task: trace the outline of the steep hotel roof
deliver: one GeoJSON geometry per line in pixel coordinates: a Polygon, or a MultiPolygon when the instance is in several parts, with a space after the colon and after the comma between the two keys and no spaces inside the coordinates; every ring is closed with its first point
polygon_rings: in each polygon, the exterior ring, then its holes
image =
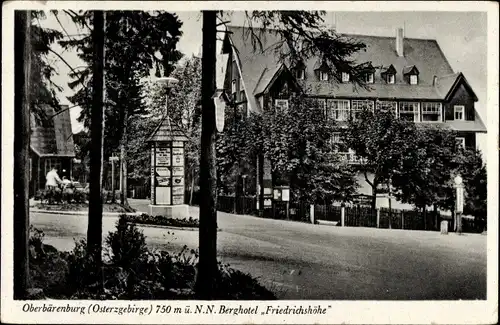
{"type": "MultiPolygon", "coordinates": [[[[319,58],[311,58],[304,63],[306,68],[305,79],[301,83],[307,92],[311,91],[315,95],[323,96],[373,98],[428,99],[444,99],[446,84],[443,80],[439,87],[434,85],[434,76],[452,76],[454,72],[442,52],[436,40],[408,38],[404,38],[404,57],[398,56],[395,45],[395,37],[387,37],[362,35],[340,34],[345,38],[364,43],[366,48],[351,57],[358,63],[371,62],[375,70],[374,84],[368,84],[369,90],[354,86],[350,83],[318,82],[313,74],[319,58]],[[381,72],[392,64],[396,70],[396,79],[395,84],[388,84],[382,80],[381,72]],[[419,85],[410,85],[404,79],[403,72],[409,69],[415,67],[419,73],[419,85]]],[[[262,44],[263,52],[259,46],[254,46],[249,29],[244,27],[228,26],[229,37],[238,54],[242,69],[242,75],[248,91],[253,91],[253,95],[257,95],[268,86],[265,82],[270,82],[280,65],[278,53],[284,44],[275,30],[254,29],[262,44]]]]}

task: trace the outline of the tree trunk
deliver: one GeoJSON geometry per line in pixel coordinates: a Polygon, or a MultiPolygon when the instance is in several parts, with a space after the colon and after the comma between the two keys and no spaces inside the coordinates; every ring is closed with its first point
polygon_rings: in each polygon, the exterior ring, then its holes
{"type": "Polygon", "coordinates": [[[439,229],[438,220],[438,210],[436,204],[433,205],[434,221],[434,229],[439,229]]]}
{"type": "Polygon", "coordinates": [[[101,263],[102,239],[102,222],[103,206],[102,202],[103,152],[103,147],[104,97],[104,17],[105,13],[102,11],[94,11],[94,28],[93,32],[94,48],[93,81],[93,103],[91,113],[91,144],[90,157],[91,161],[90,166],[90,182],[89,211],[87,237],[88,252],[94,261],[93,265],[99,270],[101,263]]]}
{"type": "Polygon", "coordinates": [[[378,184],[374,182],[373,181],[372,192],[372,198],[371,207],[374,211],[376,208],[376,204],[377,192],[377,188],[378,184]]]}
{"type": "Polygon", "coordinates": [[[192,206],[193,199],[194,187],[195,181],[194,168],[192,168],[191,173],[191,183],[190,192],[189,205],[192,206]]]}
{"type": "Polygon", "coordinates": [[[14,299],[25,299],[27,295],[27,291],[29,283],[29,249],[28,245],[29,237],[29,144],[30,140],[29,87],[31,57],[30,34],[31,11],[15,11],[15,43],[14,68],[15,88],[14,99],[15,103],[14,112],[14,205],[14,279],[14,299]]]}
{"type": "Polygon", "coordinates": [[[120,146],[120,167],[121,171],[120,174],[122,178],[121,182],[122,186],[122,190],[120,194],[120,203],[124,206],[128,206],[127,194],[127,179],[128,175],[127,171],[126,150],[125,146],[127,126],[126,127],[127,122],[124,122],[123,129],[124,134],[122,136],[122,143],[120,146]]]}
{"type": "Polygon", "coordinates": [[[426,206],[424,205],[422,209],[423,214],[424,226],[424,230],[427,230],[427,215],[426,206]]]}
{"type": "Polygon", "coordinates": [[[199,260],[195,291],[198,299],[212,299],[218,274],[216,245],[217,241],[217,213],[216,209],[217,191],[216,177],[215,122],[215,107],[212,98],[215,91],[216,51],[216,11],[203,11],[203,29],[202,44],[203,48],[202,65],[202,124],[200,166],[200,201],[199,218],[200,222],[199,233],[199,260]]]}

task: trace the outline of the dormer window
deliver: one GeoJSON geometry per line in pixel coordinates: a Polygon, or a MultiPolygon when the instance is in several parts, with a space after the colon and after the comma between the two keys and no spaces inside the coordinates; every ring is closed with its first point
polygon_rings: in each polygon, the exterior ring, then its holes
{"type": "Polygon", "coordinates": [[[299,59],[293,64],[292,69],[292,70],[297,80],[305,80],[306,71],[306,67],[304,63],[301,59],[299,59]]]}
{"type": "Polygon", "coordinates": [[[350,77],[349,73],[345,72],[342,72],[341,76],[343,84],[344,83],[350,82],[349,81],[350,77]]]}
{"type": "Polygon", "coordinates": [[[365,82],[369,84],[375,83],[374,82],[374,74],[371,72],[370,72],[365,75],[365,82]]]}
{"type": "Polygon", "coordinates": [[[305,69],[301,68],[302,69],[297,69],[296,72],[296,78],[299,80],[305,80],[305,69]]]}
{"type": "Polygon", "coordinates": [[[314,71],[317,78],[321,81],[328,81],[329,79],[329,74],[330,68],[326,62],[325,60],[320,59],[315,63],[314,67],[314,71]]]}
{"type": "Polygon", "coordinates": [[[236,85],[236,81],[237,80],[233,79],[231,85],[231,94],[237,93],[236,92],[236,87],[237,89],[236,85]]]}
{"type": "Polygon", "coordinates": [[[410,65],[412,66],[407,66],[403,68],[403,75],[405,79],[409,84],[413,85],[417,85],[418,83],[418,78],[419,72],[415,65],[410,65]]]}
{"type": "Polygon", "coordinates": [[[396,76],[396,70],[392,64],[389,67],[385,68],[383,68],[381,73],[382,79],[384,79],[385,80],[387,84],[395,84],[396,76]]]}

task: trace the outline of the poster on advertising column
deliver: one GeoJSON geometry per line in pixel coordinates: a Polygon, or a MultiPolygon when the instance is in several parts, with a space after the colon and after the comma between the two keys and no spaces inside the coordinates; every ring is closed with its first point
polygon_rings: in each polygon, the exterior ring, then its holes
{"type": "Polygon", "coordinates": [[[171,148],[167,147],[157,147],[156,150],[156,166],[170,166],[171,158],[171,148]]]}
{"type": "Polygon", "coordinates": [[[172,167],[172,175],[177,176],[184,176],[184,167],[177,166],[173,166],[175,167],[172,167]]]}
{"type": "Polygon", "coordinates": [[[173,166],[184,166],[184,149],[182,148],[172,148],[172,158],[173,166]]]}
{"type": "Polygon", "coordinates": [[[169,186],[171,185],[170,180],[171,174],[170,167],[156,167],[156,176],[157,186],[169,186]]]}

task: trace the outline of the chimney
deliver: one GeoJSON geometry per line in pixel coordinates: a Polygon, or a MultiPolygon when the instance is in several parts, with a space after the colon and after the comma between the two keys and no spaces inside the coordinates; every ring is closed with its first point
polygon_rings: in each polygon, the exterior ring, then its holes
{"type": "Polygon", "coordinates": [[[403,28],[398,28],[396,31],[396,51],[399,57],[403,57],[404,55],[404,32],[403,28]]]}
{"type": "Polygon", "coordinates": [[[437,76],[433,76],[433,86],[436,86],[437,84],[437,76]]]}

